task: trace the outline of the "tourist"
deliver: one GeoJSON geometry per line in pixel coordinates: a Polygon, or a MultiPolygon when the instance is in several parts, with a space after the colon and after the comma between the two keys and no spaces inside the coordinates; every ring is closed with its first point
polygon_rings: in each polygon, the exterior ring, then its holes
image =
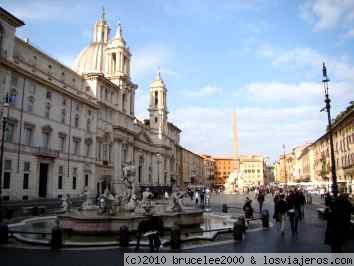
{"type": "Polygon", "coordinates": [[[245,216],[248,220],[249,219],[253,218],[253,213],[254,211],[252,205],[252,200],[247,197],[246,196],[246,200],[245,203],[243,207],[243,211],[245,212],[245,216]]]}
{"type": "Polygon", "coordinates": [[[299,194],[297,191],[290,191],[288,196],[286,199],[288,207],[288,214],[291,226],[291,230],[293,234],[297,234],[298,232],[298,223],[300,216],[300,206],[301,206],[299,194]]]}
{"type": "Polygon", "coordinates": [[[342,253],[342,247],[349,234],[350,226],[350,222],[351,212],[353,211],[353,207],[346,195],[341,195],[338,197],[332,197],[327,195],[326,200],[326,207],[324,217],[327,221],[327,226],[325,234],[325,244],[331,245],[331,252],[336,253],[342,253]]]}
{"type": "Polygon", "coordinates": [[[169,199],[169,195],[167,191],[166,190],[164,194],[165,200],[168,200],[169,199]]]}
{"type": "Polygon", "coordinates": [[[279,225],[279,228],[282,236],[283,235],[285,234],[285,215],[287,211],[288,207],[287,208],[287,203],[285,200],[285,195],[283,194],[277,194],[274,198],[275,205],[274,206],[274,217],[273,217],[279,225]]]}
{"type": "Polygon", "coordinates": [[[262,209],[265,198],[263,193],[264,192],[260,191],[257,197],[257,200],[259,204],[259,212],[262,213],[262,209]]]}

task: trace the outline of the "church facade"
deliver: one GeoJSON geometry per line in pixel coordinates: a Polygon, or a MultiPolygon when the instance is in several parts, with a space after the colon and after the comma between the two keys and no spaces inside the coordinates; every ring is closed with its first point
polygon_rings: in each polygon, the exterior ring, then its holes
{"type": "Polygon", "coordinates": [[[45,198],[59,198],[69,194],[74,197],[87,188],[90,196],[103,192],[107,186],[116,186],[121,182],[122,168],[126,165],[134,165],[136,169],[135,184],[139,187],[149,187],[154,190],[168,190],[176,181],[178,173],[176,148],[179,144],[181,130],[168,121],[167,96],[167,88],[159,71],[150,86],[148,107],[149,117],[142,122],[135,117],[135,92],[139,87],[131,80],[130,72],[131,53],[124,39],[122,25],[118,25],[114,37],[110,37],[110,28],[103,14],[93,27],[91,43],[78,56],[72,69],[62,64],[28,42],[16,37],[16,28],[25,24],[1,7],[0,12],[0,93],[3,100],[1,107],[1,116],[6,122],[4,141],[2,188],[2,197],[6,200],[45,198]]]}

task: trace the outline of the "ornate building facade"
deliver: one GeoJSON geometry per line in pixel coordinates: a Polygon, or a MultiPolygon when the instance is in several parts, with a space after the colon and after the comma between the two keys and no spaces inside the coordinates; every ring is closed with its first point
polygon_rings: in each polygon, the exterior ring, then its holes
{"type": "Polygon", "coordinates": [[[159,71],[150,86],[148,111],[150,117],[142,122],[135,117],[135,92],[139,87],[131,81],[130,72],[131,53],[123,36],[122,25],[118,25],[115,36],[110,39],[110,28],[103,13],[93,28],[91,44],[78,55],[72,70],[15,35],[16,28],[22,26],[23,22],[2,8],[0,14],[0,93],[3,100],[1,106],[1,117],[5,117],[7,122],[5,138],[2,185],[3,191],[2,195],[5,200],[61,197],[67,194],[75,196],[87,188],[91,197],[111,185],[113,190],[121,182],[123,166],[129,164],[136,165],[135,184],[142,187],[148,186],[158,190],[169,189],[176,181],[178,175],[176,147],[179,143],[181,130],[168,121],[167,98],[167,89],[159,71]]]}

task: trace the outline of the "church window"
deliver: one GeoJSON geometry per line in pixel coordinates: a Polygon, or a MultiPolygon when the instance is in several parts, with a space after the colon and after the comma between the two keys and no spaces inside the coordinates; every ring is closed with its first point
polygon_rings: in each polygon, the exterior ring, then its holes
{"type": "Polygon", "coordinates": [[[158,92],[156,91],[154,92],[155,106],[158,105],[158,92]]]}
{"type": "Polygon", "coordinates": [[[123,94],[122,97],[122,111],[125,112],[126,112],[126,94],[123,94]]]}
{"type": "Polygon", "coordinates": [[[112,69],[114,73],[116,70],[116,53],[112,53],[112,69]]]}

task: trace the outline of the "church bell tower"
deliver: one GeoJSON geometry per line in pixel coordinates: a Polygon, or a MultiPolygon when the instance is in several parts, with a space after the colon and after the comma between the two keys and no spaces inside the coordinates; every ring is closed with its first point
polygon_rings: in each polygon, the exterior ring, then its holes
{"type": "Polygon", "coordinates": [[[161,77],[160,71],[158,71],[156,75],[155,80],[151,83],[149,93],[149,108],[148,108],[150,119],[150,127],[158,132],[160,136],[167,132],[167,118],[168,114],[167,107],[167,89],[165,84],[161,77]]]}

